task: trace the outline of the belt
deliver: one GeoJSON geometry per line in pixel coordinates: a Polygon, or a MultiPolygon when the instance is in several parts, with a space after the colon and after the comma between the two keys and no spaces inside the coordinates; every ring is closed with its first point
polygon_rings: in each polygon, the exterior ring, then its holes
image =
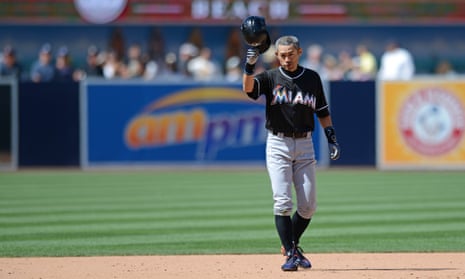
{"type": "Polygon", "coordinates": [[[278,136],[284,137],[297,138],[307,138],[310,132],[277,132],[273,131],[272,134],[278,136]]]}

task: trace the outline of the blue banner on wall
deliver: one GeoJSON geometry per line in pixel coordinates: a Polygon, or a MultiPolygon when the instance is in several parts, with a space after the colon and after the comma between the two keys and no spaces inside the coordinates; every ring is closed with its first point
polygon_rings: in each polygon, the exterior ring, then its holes
{"type": "MultiPolygon", "coordinates": [[[[83,140],[81,159],[83,166],[102,165],[175,164],[182,163],[193,164],[238,163],[265,164],[265,145],[266,137],[264,100],[253,101],[242,92],[239,84],[205,84],[193,83],[185,84],[117,83],[99,82],[89,83],[84,86],[82,105],[85,116],[82,122],[83,140]]],[[[318,156],[319,144],[316,140],[315,147],[318,156]]],[[[318,132],[313,136],[318,139],[318,132]]]]}
{"type": "Polygon", "coordinates": [[[0,77],[0,171],[5,170],[14,170],[17,168],[18,148],[18,119],[17,98],[18,100],[17,84],[16,80],[8,78],[4,78],[0,77]]]}
{"type": "Polygon", "coordinates": [[[19,140],[18,163],[20,167],[49,166],[79,166],[79,83],[75,82],[46,82],[42,83],[26,82],[20,82],[18,90],[19,94],[18,102],[19,120],[19,140]]]}
{"type": "Polygon", "coordinates": [[[337,133],[337,137],[341,148],[341,157],[336,161],[331,161],[331,165],[335,165],[374,166],[376,162],[375,129],[376,114],[375,110],[376,90],[375,81],[362,81],[358,82],[348,81],[334,81],[330,83],[331,97],[330,101],[332,118],[337,133]]]}

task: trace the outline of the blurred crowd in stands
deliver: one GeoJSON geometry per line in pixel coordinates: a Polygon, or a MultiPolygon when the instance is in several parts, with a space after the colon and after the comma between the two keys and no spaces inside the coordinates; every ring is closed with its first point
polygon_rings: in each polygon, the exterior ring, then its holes
{"type": "MultiPolygon", "coordinates": [[[[229,40],[225,44],[225,53],[222,61],[216,61],[212,53],[212,49],[204,45],[200,36],[193,35],[176,50],[172,52],[165,52],[162,41],[155,35],[148,43],[149,47],[145,50],[141,44],[131,44],[126,47],[120,33],[115,33],[111,39],[107,49],[100,49],[94,45],[89,46],[86,51],[86,61],[79,66],[75,65],[72,54],[65,45],[56,47],[48,43],[43,44],[38,52],[36,61],[29,65],[23,65],[14,47],[10,45],[4,46],[0,57],[0,76],[14,76],[22,80],[37,82],[62,81],[77,81],[90,77],[94,77],[106,79],[136,79],[170,81],[182,80],[209,81],[223,81],[236,82],[241,80],[245,49],[239,32],[231,35],[229,40]]],[[[409,50],[402,48],[396,41],[392,41],[387,44],[384,52],[380,57],[376,57],[365,44],[356,45],[352,51],[342,50],[338,53],[326,53],[323,46],[316,44],[305,46],[301,61],[301,65],[317,71],[323,79],[329,81],[342,80],[360,81],[378,79],[411,79],[415,74],[415,63],[409,50]]],[[[267,68],[277,66],[274,51],[273,44],[268,51],[262,55],[256,73],[267,68]]],[[[457,74],[449,61],[440,61],[433,74],[451,77],[457,74]]]]}

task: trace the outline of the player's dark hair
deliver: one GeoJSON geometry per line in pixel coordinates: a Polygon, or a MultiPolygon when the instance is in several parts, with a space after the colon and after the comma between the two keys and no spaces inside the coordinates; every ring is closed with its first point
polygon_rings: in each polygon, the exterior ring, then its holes
{"type": "Polygon", "coordinates": [[[279,45],[289,46],[291,45],[298,49],[300,48],[300,44],[298,38],[295,36],[282,36],[276,40],[275,46],[277,49],[279,45]]]}

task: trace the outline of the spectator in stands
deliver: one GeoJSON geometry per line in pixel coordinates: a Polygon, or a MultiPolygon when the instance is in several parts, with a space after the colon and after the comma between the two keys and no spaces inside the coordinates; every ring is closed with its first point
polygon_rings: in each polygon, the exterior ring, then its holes
{"type": "Polygon", "coordinates": [[[186,76],[190,76],[190,72],[188,71],[187,66],[190,60],[197,56],[198,56],[199,51],[197,47],[191,43],[186,42],[182,44],[179,49],[179,53],[178,68],[179,73],[186,76]]]}
{"type": "Polygon", "coordinates": [[[441,77],[452,78],[456,76],[457,74],[452,65],[449,61],[445,60],[441,60],[436,66],[435,70],[435,74],[441,76],[441,77]]]}
{"type": "Polygon", "coordinates": [[[232,28],[229,34],[226,45],[225,46],[225,56],[226,62],[229,58],[234,57],[244,57],[244,43],[242,35],[239,28],[232,28]]]}
{"type": "Polygon", "coordinates": [[[202,49],[204,46],[204,41],[202,32],[202,28],[196,27],[192,29],[192,30],[187,41],[188,42],[195,46],[198,50],[202,49]]]}
{"type": "Polygon", "coordinates": [[[200,81],[211,81],[221,73],[216,64],[212,59],[212,53],[210,48],[205,47],[200,50],[198,57],[193,58],[188,62],[187,67],[190,76],[192,76],[195,80],[200,81]]]}
{"type": "Polygon", "coordinates": [[[32,65],[31,70],[31,80],[34,82],[49,82],[53,80],[55,75],[55,68],[53,64],[52,57],[52,48],[50,44],[46,42],[41,48],[39,52],[39,56],[37,61],[32,65]]]}
{"type": "Polygon", "coordinates": [[[174,74],[178,73],[177,57],[175,53],[174,52],[170,52],[165,55],[163,71],[170,74],[174,74]]]}
{"type": "Polygon", "coordinates": [[[237,56],[233,56],[229,58],[228,58],[226,62],[226,65],[225,80],[229,82],[237,82],[242,80],[243,71],[241,65],[241,59],[237,56]]]}
{"type": "Polygon", "coordinates": [[[10,76],[18,78],[21,78],[22,72],[22,67],[18,61],[16,56],[16,52],[14,48],[12,46],[8,45],[4,47],[2,57],[3,55],[3,57],[0,63],[0,77],[3,76],[10,76]]]}
{"type": "Polygon", "coordinates": [[[110,39],[108,43],[108,49],[111,49],[113,53],[112,55],[116,56],[116,59],[119,61],[123,60],[123,59],[125,55],[125,51],[126,45],[124,36],[123,31],[120,27],[115,27],[112,31],[110,37],[110,39]]]}
{"type": "Polygon", "coordinates": [[[414,75],[415,71],[415,67],[412,56],[409,51],[404,48],[400,47],[398,42],[394,41],[390,41],[386,46],[386,49],[381,58],[380,65],[380,69],[378,74],[378,78],[382,80],[407,80],[411,79],[414,75]]]}
{"type": "Polygon", "coordinates": [[[323,80],[333,81],[342,80],[343,78],[343,73],[339,67],[338,68],[338,63],[337,59],[334,55],[328,54],[327,54],[323,56],[323,68],[322,72],[325,73],[325,77],[321,76],[323,80]]]}
{"type": "Polygon", "coordinates": [[[154,60],[150,60],[145,63],[144,64],[143,74],[143,78],[147,80],[155,79],[159,74],[161,71],[159,63],[158,63],[154,60]]]}
{"type": "Polygon", "coordinates": [[[312,44],[307,48],[305,60],[302,62],[302,66],[313,70],[317,72],[321,75],[323,80],[324,78],[322,58],[323,52],[323,48],[321,45],[317,44],[312,44]]]}
{"type": "Polygon", "coordinates": [[[104,78],[108,79],[112,79],[117,77],[121,77],[121,74],[123,70],[124,64],[119,60],[116,52],[112,50],[110,50],[106,53],[105,58],[105,60],[102,67],[103,71],[103,74],[104,78]]]}
{"type": "Polygon", "coordinates": [[[147,49],[148,49],[148,60],[150,61],[154,61],[157,65],[162,66],[165,58],[165,42],[161,29],[157,27],[158,28],[153,28],[150,33],[147,49]]]}
{"type": "Polygon", "coordinates": [[[367,46],[363,44],[359,44],[356,48],[357,56],[356,60],[358,63],[358,71],[360,74],[360,78],[364,80],[373,79],[376,77],[377,69],[377,62],[375,56],[368,50],[367,46]]]}
{"type": "Polygon", "coordinates": [[[99,57],[100,53],[99,49],[94,45],[92,45],[88,48],[87,52],[86,63],[84,70],[86,76],[91,77],[103,77],[103,70],[102,63],[103,63],[99,57]]]}
{"type": "MultiPolygon", "coordinates": [[[[279,61],[276,56],[276,47],[272,44],[271,44],[268,50],[261,55],[261,61],[263,64],[263,70],[271,68],[275,68],[279,66],[280,66],[279,61]]],[[[257,71],[257,70],[255,72],[259,73],[257,71]]],[[[258,66],[260,65],[255,65],[258,66]]]]}
{"type": "Polygon", "coordinates": [[[345,80],[350,80],[351,78],[351,72],[353,69],[353,59],[349,51],[345,50],[341,50],[338,55],[338,67],[342,75],[342,79],[345,80]]]}
{"type": "Polygon", "coordinates": [[[128,48],[127,55],[127,61],[123,68],[123,72],[122,76],[125,78],[138,78],[143,76],[145,66],[142,60],[142,52],[141,48],[139,44],[133,44],[128,48]]]}
{"type": "Polygon", "coordinates": [[[363,72],[361,66],[361,60],[359,56],[355,56],[357,57],[352,58],[351,68],[350,71],[348,71],[346,75],[346,79],[352,81],[365,81],[373,79],[374,78],[370,75],[363,72]]]}
{"type": "Polygon", "coordinates": [[[57,81],[63,81],[63,82],[76,80],[77,79],[75,75],[75,70],[71,63],[71,60],[69,51],[67,47],[65,46],[61,46],[58,51],[55,62],[55,71],[54,80],[57,81]]]}
{"type": "MultiPolygon", "coordinates": [[[[154,75],[154,78],[159,80],[168,81],[173,81],[177,82],[184,79],[185,75],[178,71],[178,63],[176,54],[173,52],[168,52],[165,56],[165,58],[162,64],[157,64],[156,75],[154,75]]],[[[150,79],[149,76],[149,69],[147,69],[151,65],[147,64],[146,67],[146,79],[150,79]]]]}

